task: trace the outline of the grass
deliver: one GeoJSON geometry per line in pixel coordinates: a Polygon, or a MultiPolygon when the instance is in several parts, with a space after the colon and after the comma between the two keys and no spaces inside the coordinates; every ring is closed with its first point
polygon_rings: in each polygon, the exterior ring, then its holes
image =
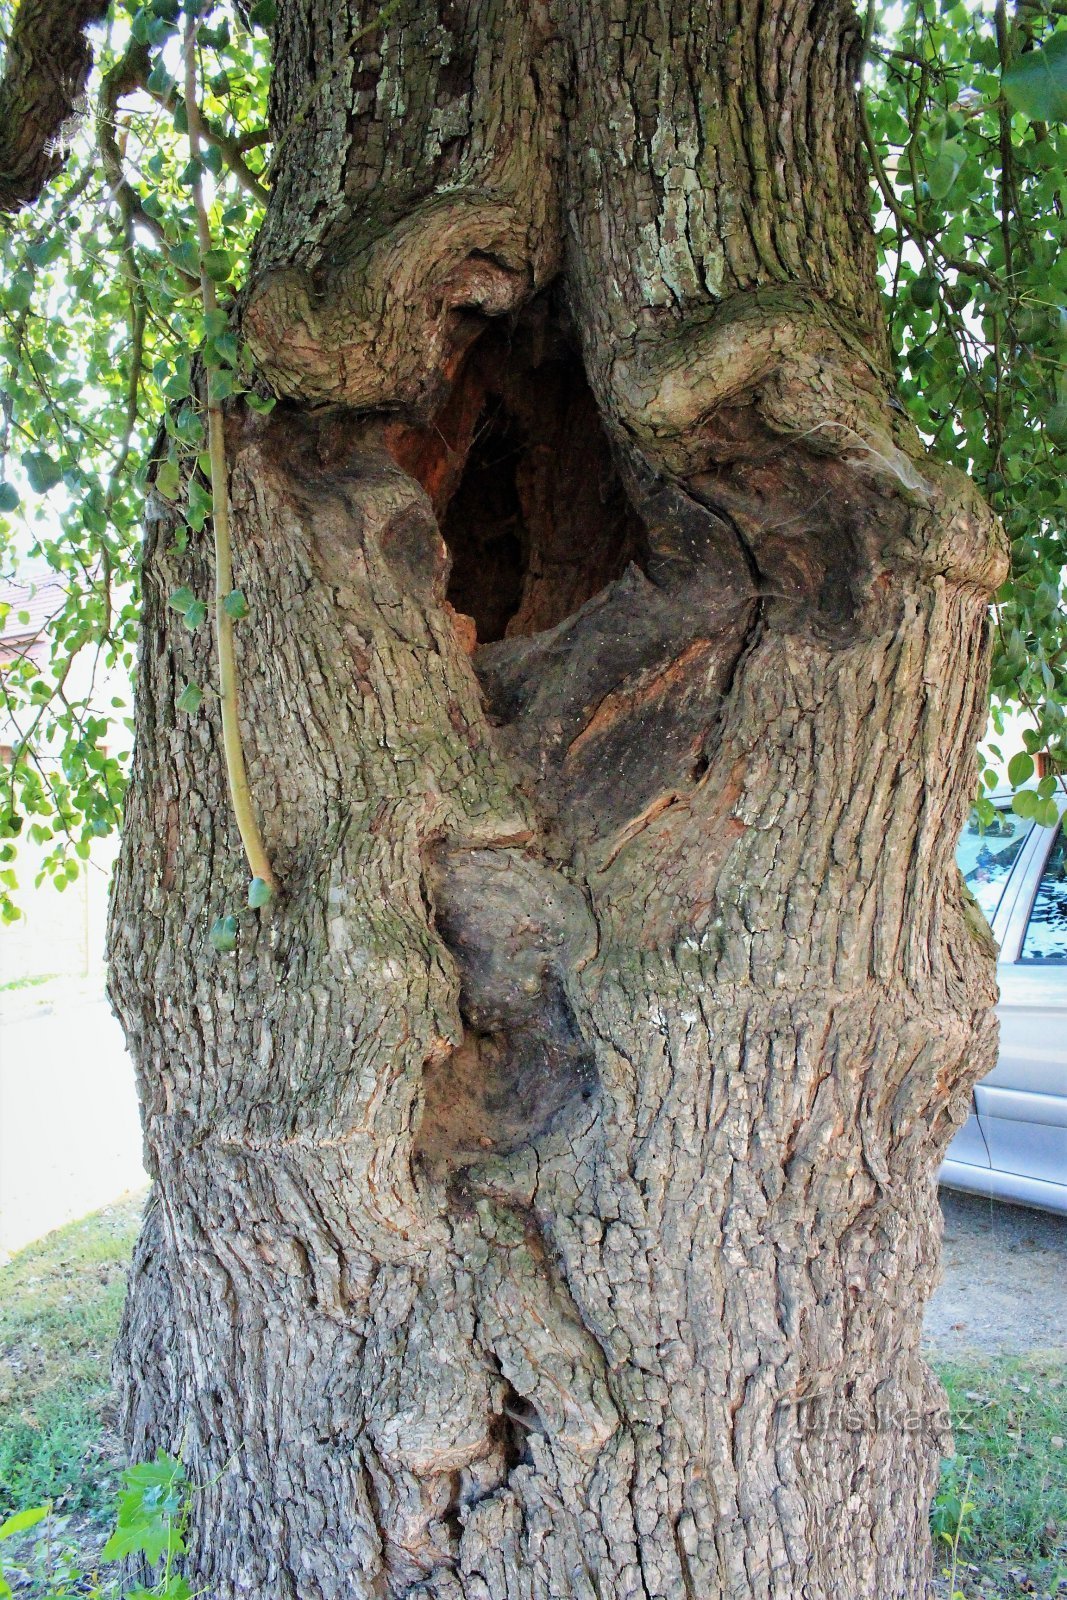
{"type": "MultiPolygon", "coordinates": [[[[937,1367],[949,1398],[957,1455],[943,1466],[941,1489],[935,1504],[935,1528],[942,1522],[950,1532],[959,1520],[956,1510],[965,1493],[972,1507],[962,1521],[957,1588],[967,1595],[1059,1594],[1067,1591],[1067,1376],[1062,1361],[1037,1358],[942,1363],[937,1367]]],[[[947,1543],[942,1539],[939,1560],[947,1561],[947,1543]]]]}
{"type": "MultiPolygon", "coordinates": [[[[122,1202],[48,1236],[0,1269],[0,1520],[12,1510],[52,1500],[61,1516],[97,1527],[112,1516],[117,1475],[104,1439],[111,1348],[121,1313],[125,1271],[136,1235],[141,1201],[122,1202]]],[[[1067,1595],[1067,1371],[1055,1360],[986,1359],[938,1364],[950,1401],[958,1454],[944,1466],[941,1490],[934,1508],[935,1525],[955,1531],[965,1490],[972,1507],[962,1518],[957,1591],[986,1600],[1001,1600],[1026,1594],[1067,1595]]],[[[936,1560],[947,1567],[951,1552],[943,1539],[936,1560]]]]}
{"type": "Polygon", "coordinates": [[[55,1232],[0,1267],[0,1519],[14,1509],[53,1500],[59,1512],[109,1516],[115,1478],[102,1449],[103,1414],[109,1395],[110,1353],[121,1315],[126,1269],[137,1232],[142,1199],[138,1198],[112,1206],[55,1232]]]}

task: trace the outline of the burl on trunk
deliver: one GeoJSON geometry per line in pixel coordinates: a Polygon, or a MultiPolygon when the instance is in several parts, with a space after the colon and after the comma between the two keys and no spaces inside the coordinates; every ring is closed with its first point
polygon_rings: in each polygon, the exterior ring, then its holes
{"type": "Polygon", "coordinates": [[[921,1600],[929,1566],[926,1520],[942,1425],[938,1390],[919,1356],[920,1315],[937,1270],[936,1164],[995,1048],[993,958],[952,865],[984,712],[987,598],[1004,571],[999,529],[969,483],[930,460],[891,398],[854,104],[859,32],[839,2],[398,0],[375,25],[375,1],[282,0],[274,39],[275,184],[240,310],[243,332],[280,401],[268,420],[234,410],[229,422],[237,577],[252,606],[237,641],[252,790],[282,889],[267,913],[244,913],[234,956],[208,948],[210,921],[240,904],[246,876],[225,796],[216,711],[175,712],[183,679],[211,680],[210,648],[165,606],[176,583],[209,593],[209,547],[196,535],[179,555],[164,506],[149,525],[135,779],[112,913],[112,989],[137,1065],[154,1190],[133,1274],[120,1355],[129,1450],[181,1449],[196,1481],[195,1578],[214,1599],[629,1600],[921,1600]]]}

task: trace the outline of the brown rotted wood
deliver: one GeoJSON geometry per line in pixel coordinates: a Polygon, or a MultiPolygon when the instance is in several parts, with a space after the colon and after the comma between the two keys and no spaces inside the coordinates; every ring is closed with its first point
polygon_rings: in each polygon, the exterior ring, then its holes
{"type": "Polygon", "coordinates": [[[245,334],[283,399],[268,419],[231,416],[236,577],[253,608],[237,632],[251,784],[283,891],[266,916],[244,915],[234,957],[213,956],[206,931],[244,888],[210,701],[196,720],[173,711],[180,683],[210,677],[207,642],[178,625],[165,597],[179,581],[206,593],[209,551],[195,536],[181,555],[162,506],[147,546],[136,765],[112,915],[112,990],[136,1059],[156,1193],[132,1281],[120,1356],[130,1450],[182,1445],[195,1478],[195,1576],[215,1596],[558,1600],[926,1598],[928,1505],[944,1428],[939,1393],[918,1352],[922,1309],[937,1272],[936,1166],[995,1047],[993,956],[967,915],[953,861],[984,711],[988,597],[1004,570],[1000,531],[966,480],[927,460],[889,397],[852,98],[856,23],[841,7],[403,1],[370,33],[371,8],[288,0],[276,26],[276,185],[243,309],[245,334]]]}

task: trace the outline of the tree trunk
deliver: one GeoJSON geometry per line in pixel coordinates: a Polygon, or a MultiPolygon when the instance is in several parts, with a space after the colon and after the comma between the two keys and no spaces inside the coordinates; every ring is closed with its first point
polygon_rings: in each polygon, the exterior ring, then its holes
{"type": "Polygon", "coordinates": [[[183,680],[211,681],[210,644],[165,605],[178,583],[210,592],[205,538],[175,546],[169,509],[155,503],[146,545],[136,767],[112,912],[112,990],[137,1063],[154,1192],[133,1273],[120,1355],[129,1450],[181,1449],[195,1481],[195,1578],[212,1597],[578,1600],[925,1597],[928,1511],[944,1424],[941,1395],[918,1352],[922,1311],[937,1272],[936,1166],[995,1050],[993,950],[952,863],[984,717],[988,597],[1004,572],[1000,531],[969,483],[928,459],[890,396],[854,103],[860,44],[852,13],[835,2],[401,0],[375,25],[376,5],[284,0],[276,27],[274,192],[241,308],[244,334],[281,401],[267,420],[235,409],[229,421],[237,576],[252,608],[237,630],[243,718],[254,800],[282,888],[266,913],[243,912],[237,952],[216,956],[207,929],[242,903],[246,874],[225,794],[217,713],[174,710],[183,680]]]}

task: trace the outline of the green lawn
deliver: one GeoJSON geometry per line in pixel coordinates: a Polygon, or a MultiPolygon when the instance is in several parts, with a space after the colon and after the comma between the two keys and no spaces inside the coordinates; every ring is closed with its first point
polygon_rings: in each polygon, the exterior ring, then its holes
{"type": "Polygon", "coordinates": [[[952,1530],[959,1521],[958,1506],[965,1497],[974,1506],[962,1519],[957,1586],[965,1595],[1004,1596],[1067,1593],[1067,1376],[1061,1361],[989,1359],[978,1362],[938,1364],[938,1370],[949,1397],[957,1456],[944,1464],[935,1515],[952,1530]]]}
{"type": "Polygon", "coordinates": [[[100,1448],[104,1410],[108,1400],[110,1351],[121,1316],[126,1268],[137,1234],[142,1196],[113,1206],[53,1233],[0,1267],[0,1520],[12,1510],[53,1500],[58,1511],[109,1517],[116,1475],[100,1448]]]}
{"type": "MultiPolygon", "coordinates": [[[[141,1198],[110,1207],[49,1236],[0,1269],[0,1519],[16,1509],[52,1500],[71,1529],[99,1530],[112,1516],[118,1474],[104,1440],[111,1348],[121,1313],[125,1268],[137,1233],[141,1198]]],[[[959,1505],[965,1498],[974,1504],[962,1520],[956,1589],[984,1600],[1067,1593],[1067,1377],[1060,1363],[986,1359],[938,1366],[951,1402],[957,1457],[945,1465],[934,1521],[952,1531],[959,1521],[959,1505]]],[[[947,1543],[940,1542],[939,1566],[950,1560],[947,1543]]]]}

